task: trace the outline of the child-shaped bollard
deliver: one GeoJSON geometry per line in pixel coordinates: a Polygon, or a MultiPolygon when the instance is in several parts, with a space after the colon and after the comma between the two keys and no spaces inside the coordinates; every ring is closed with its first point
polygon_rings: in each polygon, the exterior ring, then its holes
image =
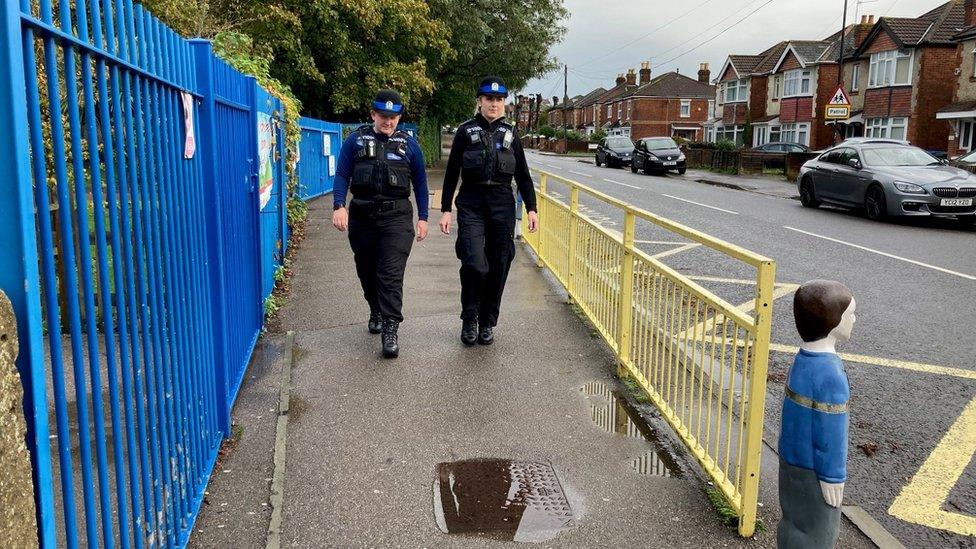
{"type": "Polygon", "coordinates": [[[839,531],[840,509],[843,500],[848,442],[848,403],[850,392],[847,376],[835,345],[849,340],[856,319],[855,314],[856,303],[850,290],[837,281],[815,280],[801,286],[794,296],[794,314],[797,329],[803,342],[787,377],[780,437],[779,499],[783,517],[777,528],[777,544],[779,548],[831,548],[835,546],[839,531]]]}

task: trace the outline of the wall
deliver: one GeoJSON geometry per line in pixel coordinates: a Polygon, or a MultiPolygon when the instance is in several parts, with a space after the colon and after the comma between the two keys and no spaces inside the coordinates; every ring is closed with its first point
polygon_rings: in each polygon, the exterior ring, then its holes
{"type": "Polygon", "coordinates": [[[936,119],[936,113],[942,108],[952,103],[957,81],[954,70],[960,64],[956,47],[926,47],[916,50],[916,60],[922,59],[918,66],[918,77],[915,96],[913,100],[913,110],[909,125],[909,140],[914,144],[927,150],[948,150],[949,121],[936,119]]]}
{"type": "Polygon", "coordinates": [[[5,547],[38,547],[31,464],[26,444],[26,425],[23,413],[23,392],[20,377],[14,364],[18,353],[18,342],[16,325],[11,305],[5,294],[0,291],[0,539],[5,547]]]}
{"type": "Polygon", "coordinates": [[[956,81],[957,85],[954,101],[969,101],[976,100],[976,77],[974,77],[974,56],[973,52],[976,47],[976,39],[972,39],[961,43],[957,52],[957,56],[959,60],[960,74],[956,81]]]}
{"type": "MultiPolygon", "coordinates": [[[[631,138],[635,140],[645,137],[654,136],[672,136],[672,124],[683,126],[699,126],[708,119],[708,99],[693,99],[691,106],[691,117],[685,118],[680,118],[680,106],[681,100],[677,98],[634,98],[631,123],[632,128],[631,138]]],[[[699,132],[699,138],[704,138],[703,134],[699,132]]]]}

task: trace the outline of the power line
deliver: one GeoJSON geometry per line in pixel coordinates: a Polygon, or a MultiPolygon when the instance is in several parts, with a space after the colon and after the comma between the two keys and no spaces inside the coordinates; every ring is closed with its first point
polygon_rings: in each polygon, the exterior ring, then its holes
{"type": "Polygon", "coordinates": [[[882,17],[885,16],[893,10],[896,5],[901,1],[899,0],[894,0],[894,1],[882,15],[882,17]]]}
{"type": "Polygon", "coordinates": [[[631,41],[621,46],[583,63],[577,66],[580,67],[584,67],[594,62],[605,58],[642,40],[662,29],[677,21],[714,0],[706,0],[671,20],[631,41]]]}
{"type": "Polygon", "coordinates": [[[724,29],[714,36],[690,49],[662,63],[663,66],[667,66],[670,63],[688,54],[713,41],[726,32],[732,29],[775,0],[767,0],[767,1],[730,26],[724,29]]]}
{"type": "MultiPolygon", "coordinates": [[[[728,15],[714,24],[704,29],[698,34],[685,41],[678,44],[658,54],[658,57],[663,57],[663,55],[671,52],[698,39],[707,32],[717,27],[726,21],[745,10],[749,6],[761,0],[751,0],[737,11],[728,15]]],[[[758,8],[760,9],[773,0],[766,0],[768,1],[758,8]]],[[[728,31],[731,27],[726,27],[722,32],[728,31]]],[[[663,65],[675,59],[672,59],[661,64],[663,65]]],[[[750,13],[750,15],[759,9],[757,9],[750,13]]]]}

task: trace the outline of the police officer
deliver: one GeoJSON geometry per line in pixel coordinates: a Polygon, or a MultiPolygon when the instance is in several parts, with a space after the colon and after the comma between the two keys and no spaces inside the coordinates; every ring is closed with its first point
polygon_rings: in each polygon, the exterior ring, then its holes
{"type": "Polygon", "coordinates": [[[333,225],[342,232],[349,228],[349,240],[354,253],[356,268],[370,312],[368,327],[370,334],[382,333],[382,353],[385,358],[396,358],[399,353],[397,328],[402,320],[402,289],[405,266],[415,235],[418,242],[426,237],[428,229],[428,187],[423,154],[416,140],[397,128],[405,107],[400,96],[395,90],[379,90],[371,106],[372,125],[362,125],[345,140],[340,151],[334,185],[334,202],[333,225]],[[416,231],[413,226],[413,208],[409,199],[411,186],[414,191],[418,212],[416,231]],[[347,190],[351,191],[352,197],[347,213],[346,204],[347,190]]]}
{"type": "Polygon", "coordinates": [[[534,233],[538,224],[534,187],[521,144],[513,126],[504,121],[504,105],[508,92],[500,77],[486,77],[477,89],[478,115],[460,125],[455,135],[447,165],[442,196],[440,230],[449,235],[452,218],[452,205],[459,175],[462,183],[456,199],[459,232],[455,247],[457,255],[462,264],[460,269],[462,318],[461,341],[468,346],[476,344],[489,345],[493,342],[493,329],[498,320],[500,303],[511,263],[514,258],[515,198],[512,187],[513,178],[528,212],[529,230],[534,233]]]}

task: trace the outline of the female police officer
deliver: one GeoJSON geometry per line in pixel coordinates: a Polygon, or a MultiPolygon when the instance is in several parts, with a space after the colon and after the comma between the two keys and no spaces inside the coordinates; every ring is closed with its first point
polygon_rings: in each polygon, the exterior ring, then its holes
{"type": "Polygon", "coordinates": [[[370,312],[368,327],[370,333],[382,333],[382,355],[388,359],[399,355],[397,331],[401,321],[403,274],[414,236],[412,206],[409,200],[411,185],[414,190],[419,220],[416,227],[416,238],[419,242],[427,236],[428,198],[427,180],[423,155],[418,143],[406,133],[396,129],[403,111],[403,103],[398,92],[391,90],[380,90],[371,105],[372,125],[361,126],[345,140],[340,151],[334,186],[334,204],[333,225],[342,232],[349,228],[349,240],[354,253],[356,268],[370,312]],[[353,197],[347,214],[345,201],[348,188],[353,197]]]}
{"type": "Polygon", "coordinates": [[[504,103],[508,93],[501,79],[487,76],[477,90],[478,113],[474,118],[460,125],[456,133],[449,156],[443,188],[440,228],[444,234],[449,234],[452,216],[452,204],[459,174],[462,182],[457,199],[459,233],[455,248],[462,265],[460,270],[462,318],[461,340],[466,345],[480,344],[489,346],[493,341],[493,328],[497,323],[503,290],[514,254],[515,200],[511,185],[513,177],[527,209],[530,233],[536,231],[537,221],[535,192],[522,147],[513,127],[504,121],[504,103]]]}

